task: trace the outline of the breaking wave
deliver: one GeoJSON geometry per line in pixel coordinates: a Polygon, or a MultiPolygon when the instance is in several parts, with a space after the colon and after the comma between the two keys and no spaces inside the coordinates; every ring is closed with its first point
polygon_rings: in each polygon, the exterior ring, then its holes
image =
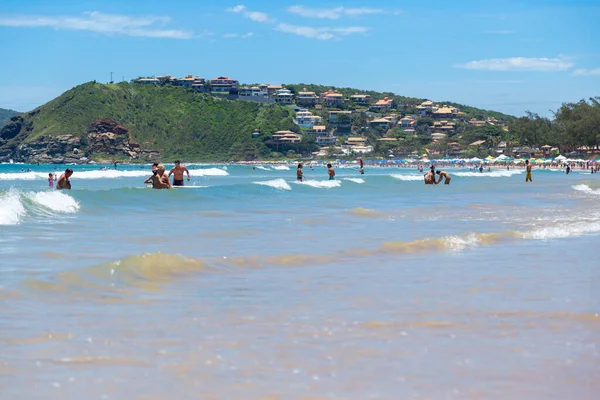
{"type": "Polygon", "coordinates": [[[3,204],[0,208],[0,225],[19,225],[27,215],[41,215],[45,216],[52,215],[56,213],[67,214],[77,213],[81,208],[79,203],[69,195],[59,191],[25,192],[25,193],[13,188],[6,192],[0,194],[0,204],[3,204]]]}
{"type": "Polygon", "coordinates": [[[267,186],[280,190],[293,190],[290,186],[284,179],[280,178],[274,180],[253,182],[253,184],[267,186]]]}
{"type": "Polygon", "coordinates": [[[574,185],[571,187],[575,190],[590,194],[599,195],[600,195],[600,189],[593,189],[589,186],[585,184],[577,184],[579,185],[574,185]]]}
{"type": "Polygon", "coordinates": [[[358,184],[362,184],[366,182],[361,178],[343,178],[343,180],[353,182],[358,184]]]}
{"type": "Polygon", "coordinates": [[[510,177],[514,175],[522,174],[524,170],[495,170],[497,171],[485,172],[487,171],[481,172],[455,172],[453,175],[464,177],[510,177]]]}
{"type": "Polygon", "coordinates": [[[413,175],[395,174],[391,174],[390,176],[396,179],[404,181],[420,181],[424,180],[424,179],[423,175],[413,175]]]}
{"type": "MultiPolygon", "coordinates": [[[[75,171],[73,175],[73,179],[110,179],[128,177],[146,177],[150,176],[152,172],[149,168],[148,170],[104,170],[82,171],[75,171]]],[[[48,172],[23,172],[21,173],[0,173],[0,180],[8,181],[21,180],[48,180],[48,172]]],[[[206,168],[204,169],[193,169],[189,170],[191,176],[226,176],[230,174],[222,168],[206,168]]],[[[63,172],[57,172],[58,175],[63,172]]]]}
{"type": "Polygon", "coordinates": [[[283,165],[274,165],[270,167],[274,170],[289,170],[291,169],[287,166],[283,165]]]}
{"type": "Polygon", "coordinates": [[[324,188],[328,189],[342,186],[340,181],[332,180],[321,181],[311,180],[307,180],[300,182],[301,181],[297,181],[294,183],[301,185],[308,186],[316,188],[324,188]]]}

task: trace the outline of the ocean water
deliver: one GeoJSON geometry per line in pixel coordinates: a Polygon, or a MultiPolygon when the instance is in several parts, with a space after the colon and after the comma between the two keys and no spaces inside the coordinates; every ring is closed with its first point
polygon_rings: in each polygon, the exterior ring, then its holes
{"type": "Polygon", "coordinates": [[[98,166],[73,166],[72,191],[48,190],[47,176],[56,166],[0,164],[0,398],[8,399],[598,399],[600,395],[600,175],[535,169],[532,183],[525,183],[524,171],[499,169],[482,173],[450,168],[451,185],[425,185],[416,169],[367,167],[364,176],[355,168],[338,168],[336,180],[328,181],[325,167],[304,168],[306,182],[295,182],[295,166],[248,166],[192,165],[192,189],[150,190],[143,183],[151,167],[119,165],[117,170],[100,171],[98,166]]]}

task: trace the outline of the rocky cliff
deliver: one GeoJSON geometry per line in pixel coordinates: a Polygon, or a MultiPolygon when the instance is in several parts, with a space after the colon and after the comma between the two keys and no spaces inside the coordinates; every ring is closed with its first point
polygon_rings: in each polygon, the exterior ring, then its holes
{"type": "Polygon", "coordinates": [[[91,123],[86,133],[80,136],[71,134],[57,135],[41,135],[30,141],[9,145],[2,146],[4,142],[13,140],[31,128],[24,123],[23,117],[15,117],[0,132],[0,160],[6,161],[10,158],[17,162],[36,163],[86,163],[91,161],[91,156],[110,158],[115,158],[120,160],[127,159],[134,161],[148,161],[160,158],[160,151],[142,149],[139,144],[132,139],[129,130],[112,119],[99,119],[91,123]]]}

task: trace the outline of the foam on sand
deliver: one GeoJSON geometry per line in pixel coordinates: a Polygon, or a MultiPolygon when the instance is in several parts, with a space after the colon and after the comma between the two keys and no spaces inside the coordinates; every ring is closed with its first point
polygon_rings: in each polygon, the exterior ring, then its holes
{"type": "Polygon", "coordinates": [[[290,186],[284,179],[280,178],[274,180],[253,182],[253,184],[267,186],[280,190],[293,190],[290,186]]]}
{"type": "Polygon", "coordinates": [[[396,179],[404,181],[423,181],[425,176],[421,175],[413,175],[395,174],[391,174],[390,176],[396,179]]]}
{"type": "Polygon", "coordinates": [[[585,184],[577,184],[579,185],[574,185],[571,187],[575,190],[590,194],[599,195],[600,195],[600,189],[593,189],[589,186],[585,184]]]}
{"type": "Polygon", "coordinates": [[[320,188],[320,189],[324,188],[328,189],[342,186],[340,181],[332,180],[321,181],[311,180],[306,180],[301,182],[296,180],[296,184],[308,186],[315,188],[320,188]]]}
{"type": "Polygon", "coordinates": [[[358,184],[362,184],[366,182],[361,178],[343,178],[343,180],[353,182],[358,184]]]}

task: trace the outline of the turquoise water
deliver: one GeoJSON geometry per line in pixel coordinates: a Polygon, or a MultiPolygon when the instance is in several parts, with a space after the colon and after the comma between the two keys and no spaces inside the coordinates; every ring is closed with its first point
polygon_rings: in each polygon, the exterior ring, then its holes
{"type": "Polygon", "coordinates": [[[337,169],[336,181],[328,181],[326,167],[305,168],[305,183],[295,182],[295,166],[190,165],[194,189],[150,190],[143,185],[151,167],[119,165],[117,170],[100,171],[100,166],[73,166],[72,191],[48,190],[47,176],[55,166],[0,164],[0,391],[2,399],[172,399],[596,399],[600,389],[600,264],[597,253],[600,243],[600,177],[582,171],[534,170],[532,183],[526,183],[523,171],[498,169],[482,173],[450,168],[451,185],[423,185],[422,176],[415,168],[368,168],[362,176],[355,167],[337,169]]]}

